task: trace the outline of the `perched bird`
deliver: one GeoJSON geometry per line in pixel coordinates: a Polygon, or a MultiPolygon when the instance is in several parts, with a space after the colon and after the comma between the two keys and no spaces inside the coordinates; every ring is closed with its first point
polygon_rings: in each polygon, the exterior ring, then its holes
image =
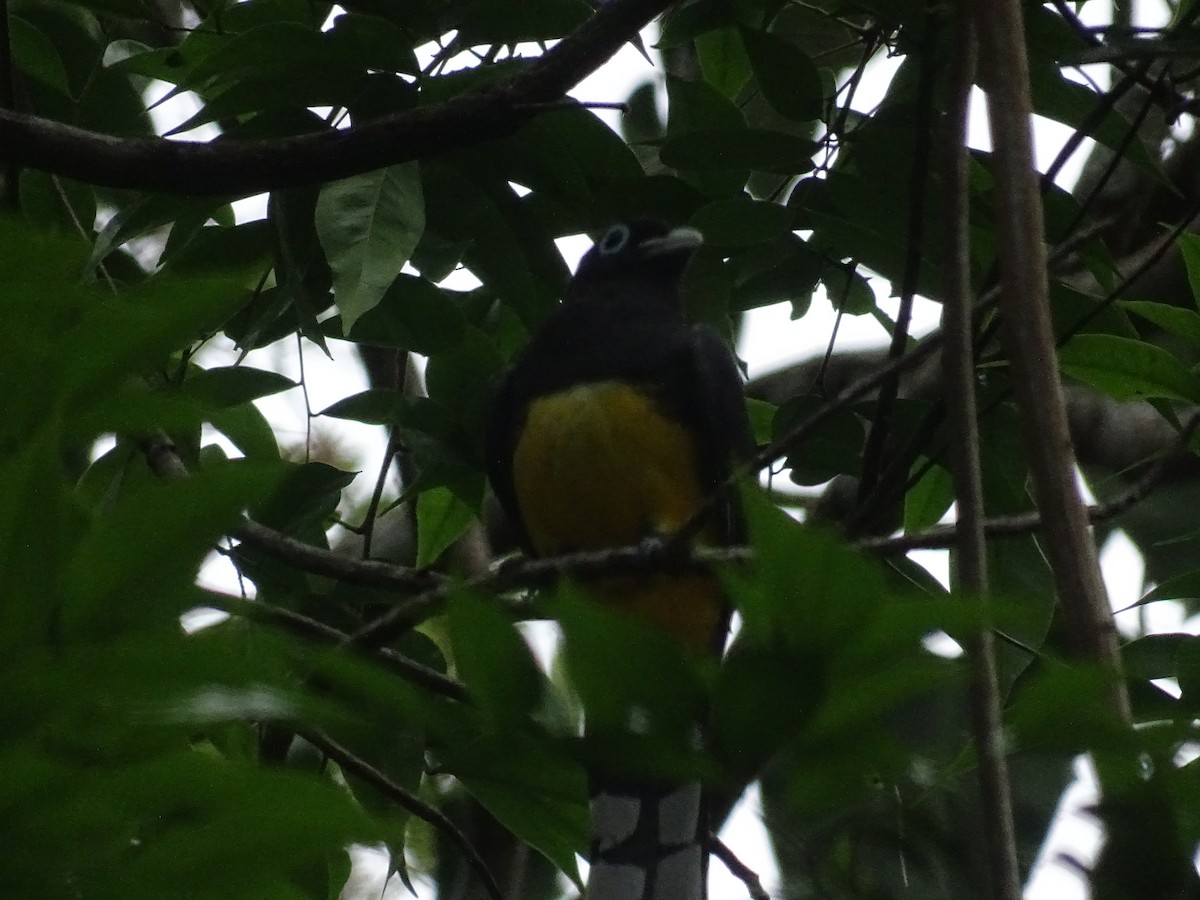
{"type": "MultiPolygon", "coordinates": [[[[635,544],[675,533],[723,485],[736,461],[749,457],[753,449],[739,369],[728,347],[712,329],[685,321],[679,294],[680,277],[702,238],[696,230],[639,222],[612,226],[582,259],[561,306],[547,319],[509,371],[494,400],[487,433],[489,475],[495,493],[517,529],[526,554],[542,557],[635,544]]],[[[591,863],[588,900],[700,900],[704,895],[707,827],[699,784],[667,785],[593,777],[591,863]]],[[[725,637],[728,611],[716,577],[702,572],[604,579],[590,587],[597,600],[660,628],[692,654],[719,654],[725,637]]],[[[698,538],[707,543],[733,543],[741,537],[735,498],[725,491],[712,506],[698,538]]]]}

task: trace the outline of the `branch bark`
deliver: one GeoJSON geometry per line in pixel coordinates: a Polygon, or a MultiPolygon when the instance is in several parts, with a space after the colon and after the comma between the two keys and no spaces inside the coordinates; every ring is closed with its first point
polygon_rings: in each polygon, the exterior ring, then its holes
{"type": "MultiPolygon", "coordinates": [[[[963,1],[956,12],[955,45],[945,139],[945,211],[948,266],[945,273],[946,295],[943,317],[944,348],[943,359],[952,432],[953,472],[959,541],[951,556],[956,589],[988,610],[988,583],[981,454],[977,404],[971,274],[967,134],[969,100],[976,64],[976,39],[970,6],[963,1]]],[[[992,629],[986,625],[969,639],[967,649],[971,665],[970,716],[979,766],[980,797],[986,826],[984,832],[992,896],[998,900],[1019,900],[1021,893],[1010,782],[1003,742],[1001,706],[992,629]]]]}
{"type": "Polygon", "coordinates": [[[585,23],[506,82],[435,105],[418,108],[355,127],[277,139],[246,140],[220,139],[210,142],[173,141],[161,138],[131,138],[99,133],[41,117],[0,108],[0,159],[101,186],[194,195],[242,195],[342,178],[386,166],[437,155],[513,133],[599,67],[642,28],[672,4],[670,0],[614,0],[601,6],[585,23]]]}
{"type": "Polygon", "coordinates": [[[1048,309],[1047,265],[1038,179],[1033,163],[1028,65],[1019,0],[974,0],[982,70],[991,74],[987,86],[989,119],[993,137],[1000,264],[1002,279],[1003,337],[1011,367],[1036,498],[1047,533],[1046,550],[1074,647],[1079,655],[1098,664],[1110,674],[1109,703],[1113,713],[1126,724],[1131,720],[1114,626],[1084,508],[1076,486],[1074,461],[1048,309]]]}

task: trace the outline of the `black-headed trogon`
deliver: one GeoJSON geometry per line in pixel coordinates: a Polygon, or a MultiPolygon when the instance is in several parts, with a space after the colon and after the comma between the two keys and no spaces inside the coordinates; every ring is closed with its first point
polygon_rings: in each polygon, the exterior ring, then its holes
{"type": "MultiPolygon", "coordinates": [[[[753,451],[739,370],[729,349],[714,330],[685,321],[679,293],[681,273],[702,239],[696,230],[639,222],[612,226],[581,261],[564,298],[512,366],[495,397],[488,429],[488,472],[497,497],[516,526],[525,552],[542,557],[628,545],[675,532],[725,483],[733,465],[753,451]]],[[[591,859],[587,900],[699,900],[704,896],[706,824],[699,786],[600,783],[593,785],[591,859]]],[[[725,637],[728,611],[715,576],[692,573],[601,580],[590,589],[599,600],[661,628],[691,652],[718,654],[725,637]]],[[[732,543],[740,538],[735,499],[725,491],[713,506],[699,538],[706,543],[732,543]]]]}

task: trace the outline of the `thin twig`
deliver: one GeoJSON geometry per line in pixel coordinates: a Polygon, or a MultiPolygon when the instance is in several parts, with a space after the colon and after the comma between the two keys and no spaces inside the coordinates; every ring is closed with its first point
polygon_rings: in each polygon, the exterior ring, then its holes
{"type": "MultiPolygon", "coordinates": [[[[907,220],[906,257],[900,285],[900,302],[888,352],[888,360],[900,359],[907,349],[915,296],[919,285],[923,258],[926,190],[929,178],[934,103],[935,63],[932,47],[936,44],[936,19],[926,10],[921,28],[914,132],[915,142],[909,174],[909,205],[907,220]]],[[[880,385],[873,416],[864,446],[858,497],[860,505],[868,496],[878,481],[890,430],[892,415],[899,392],[900,373],[896,372],[880,385]]]]}
{"type": "Polygon", "coordinates": [[[506,900],[497,882],[479,852],[459,828],[440,811],[390,779],[383,773],[320,731],[302,731],[302,736],[336,762],[344,771],[365,781],[385,797],[445,834],[464,856],[471,867],[479,877],[491,900],[506,900]]]}
{"type": "Polygon", "coordinates": [[[758,875],[735,855],[731,849],[714,834],[709,834],[708,845],[710,853],[722,862],[728,871],[737,878],[745,885],[752,900],[770,900],[770,896],[764,888],[758,875]]]}
{"type": "Polygon", "coordinates": [[[393,425],[389,430],[386,446],[362,526],[363,541],[361,559],[370,560],[376,522],[383,493],[394,456],[399,449],[401,442],[399,428],[393,425]]]}
{"type": "MultiPolygon", "coordinates": [[[[209,594],[205,603],[237,617],[268,623],[328,646],[343,646],[347,641],[347,634],[326,624],[296,612],[255,600],[218,596],[209,594]]],[[[409,682],[445,697],[461,702],[469,702],[469,696],[465,685],[390,648],[382,647],[374,649],[372,657],[386,669],[409,682]]]]}
{"type": "MultiPolygon", "coordinates": [[[[1146,91],[1149,97],[1172,119],[1185,112],[1194,112],[1196,101],[1174,89],[1160,79],[1150,78],[1146,66],[1127,66],[1123,58],[1118,56],[1105,60],[1146,91]]],[[[1071,8],[1067,0],[1050,0],[1053,6],[1076,34],[1093,49],[1101,50],[1108,49],[1108,45],[1095,34],[1093,29],[1085,25],[1071,8]]],[[[1181,21],[1174,24],[1170,29],[1151,30],[1161,37],[1160,44],[1183,31],[1187,23],[1181,21]]],[[[1123,9],[1127,12],[1130,8],[1130,4],[1116,4],[1114,9],[1123,9]]],[[[1129,33],[1131,29],[1119,28],[1121,34],[1129,33]]],[[[1104,61],[1097,57],[1094,61],[1104,61]]]]}

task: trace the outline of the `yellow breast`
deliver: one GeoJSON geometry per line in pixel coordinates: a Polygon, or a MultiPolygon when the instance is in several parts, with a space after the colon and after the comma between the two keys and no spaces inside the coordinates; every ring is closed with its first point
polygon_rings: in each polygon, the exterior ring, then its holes
{"type": "MultiPolygon", "coordinates": [[[[654,401],[632,385],[617,381],[583,385],[534,401],[513,455],[514,483],[520,511],[534,549],[542,556],[632,544],[652,534],[670,534],[690,518],[704,498],[695,444],[685,427],[660,411],[654,401]]],[[[709,576],[690,575],[611,579],[595,587],[598,597],[658,625],[697,651],[709,650],[723,613],[716,580],[709,576]]]]}

